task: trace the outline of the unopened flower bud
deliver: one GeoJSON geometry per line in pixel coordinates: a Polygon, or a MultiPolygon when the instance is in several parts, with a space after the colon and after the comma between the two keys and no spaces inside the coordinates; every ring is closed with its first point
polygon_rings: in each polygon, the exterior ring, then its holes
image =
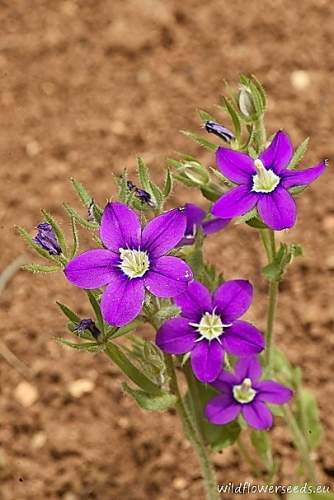
{"type": "Polygon", "coordinates": [[[42,223],[37,226],[38,232],[34,239],[35,243],[37,243],[40,247],[49,252],[50,255],[60,255],[62,252],[58,242],[56,236],[52,227],[49,223],[42,223]]]}
{"type": "Polygon", "coordinates": [[[86,330],[88,330],[92,335],[97,340],[101,333],[95,323],[92,319],[82,319],[78,325],[75,329],[75,333],[76,331],[79,335],[82,333],[86,330]]]}
{"type": "Polygon", "coordinates": [[[238,100],[239,108],[242,114],[248,118],[255,114],[256,110],[254,104],[252,94],[249,88],[243,85],[242,85],[240,89],[239,96],[238,100]]]}
{"type": "Polygon", "coordinates": [[[235,139],[234,133],[222,125],[216,122],[209,120],[204,123],[204,127],[208,133],[212,133],[224,140],[224,141],[229,143],[235,139]]]}
{"type": "Polygon", "coordinates": [[[192,182],[194,186],[202,186],[207,184],[211,181],[208,173],[204,167],[201,164],[194,161],[190,161],[183,164],[183,173],[188,180],[192,182]]]}

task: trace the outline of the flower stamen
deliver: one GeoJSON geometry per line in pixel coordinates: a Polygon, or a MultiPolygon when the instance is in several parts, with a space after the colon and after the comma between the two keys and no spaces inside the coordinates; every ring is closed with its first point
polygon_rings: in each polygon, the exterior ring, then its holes
{"type": "Polygon", "coordinates": [[[141,277],[149,270],[150,264],[149,257],[145,251],[120,248],[120,256],[121,262],[118,267],[122,270],[125,275],[131,279],[141,277]]]}
{"type": "Polygon", "coordinates": [[[200,334],[200,338],[196,339],[197,342],[206,339],[210,341],[216,338],[219,342],[219,338],[222,334],[225,328],[231,326],[231,324],[223,324],[220,316],[213,311],[212,313],[206,312],[202,317],[199,323],[189,323],[189,325],[195,327],[200,334]]]}
{"type": "Polygon", "coordinates": [[[278,185],[280,181],[280,177],[276,174],[270,169],[266,169],[261,160],[257,159],[253,162],[257,173],[253,177],[253,184],[252,191],[263,193],[269,193],[273,191],[278,185]]]}
{"type": "Polygon", "coordinates": [[[256,395],[256,391],[252,387],[252,382],[250,378],[245,378],[241,384],[233,386],[233,395],[235,400],[242,404],[249,403],[254,399],[256,395]]]}

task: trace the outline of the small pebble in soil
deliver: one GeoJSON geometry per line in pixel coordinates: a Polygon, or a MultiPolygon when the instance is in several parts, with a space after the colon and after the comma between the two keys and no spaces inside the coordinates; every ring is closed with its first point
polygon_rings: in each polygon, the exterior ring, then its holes
{"type": "Polygon", "coordinates": [[[43,432],[36,432],[32,437],[31,441],[31,445],[33,449],[39,449],[43,447],[46,442],[47,438],[46,434],[43,432]]]}
{"type": "Polygon", "coordinates": [[[79,398],[85,394],[90,393],[94,390],[95,386],[94,382],[92,380],[86,379],[78,379],[69,384],[68,389],[71,395],[75,398],[79,398]]]}
{"type": "Polygon", "coordinates": [[[186,479],[181,477],[178,477],[174,479],[172,484],[174,489],[178,491],[184,490],[188,485],[188,483],[186,479]]]}
{"type": "Polygon", "coordinates": [[[17,401],[23,406],[27,408],[31,406],[37,401],[39,396],[38,393],[37,389],[31,384],[25,381],[24,381],[20,383],[19,383],[16,388],[14,392],[14,396],[17,401]]]}
{"type": "Polygon", "coordinates": [[[294,70],[290,75],[290,80],[293,87],[297,90],[301,91],[306,90],[309,86],[311,82],[310,76],[309,73],[303,70],[294,70]]]}
{"type": "Polygon", "coordinates": [[[33,141],[29,141],[25,146],[26,152],[28,156],[28,157],[32,158],[36,156],[40,153],[41,149],[40,145],[39,144],[36,140],[31,140],[33,141]]]}

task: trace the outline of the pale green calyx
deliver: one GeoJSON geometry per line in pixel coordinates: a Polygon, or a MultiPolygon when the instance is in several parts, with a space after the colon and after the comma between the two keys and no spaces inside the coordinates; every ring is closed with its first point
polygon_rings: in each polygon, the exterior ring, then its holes
{"type": "Polygon", "coordinates": [[[280,177],[276,174],[270,169],[266,169],[261,160],[257,158],[254,162],[255,168],[257,173],[253,177],[253,186],[252,191],[260,193],[269,193],[273,191],[278,185],[280,181],[280,177]]]}
{"type": "Polygon", "coordinates": [[[120,248],[120,253],[121,263],[118,265],[125,275],[131,279],[141,277],[149,270],[150,262],[147,254],[145,251],[137,250],[133,250],[120,248]]]}
{"type": "Polygon", "coordinates": [[[236,401],[243,404],[246,403],[250,403],[254,398],[256,394],[256,391],[252,388],[252,384],[251,379],[247,378],[246,377],[240,385],[234,385],[233,388],[233,395],[236,401]]]}
{"type": "Polygon", "coordinates": [[[196,340],[199,341],[205,339],[210,341],[214,339],[218,339],[222,334],[225,328],[231,326],[231,324],[223,324],[219,315],[218,315],[213,311],[212,313],[206,312],[202,317],[199,323],[188,323],[195,328],[199,332],[201,336],[196,340]]]}

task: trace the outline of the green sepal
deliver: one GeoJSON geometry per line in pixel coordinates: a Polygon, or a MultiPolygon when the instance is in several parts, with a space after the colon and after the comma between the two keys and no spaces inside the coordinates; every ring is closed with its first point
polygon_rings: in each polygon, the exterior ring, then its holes
{"type": "Polygon", "coordinates": [[[99,343],[95,342],[71,342],[61,337],[56,337],[55,340],[59,343],[68,347],[78,350],[95,353],[104,351],[105,347],[104,344],[99,343]]]}
{"type": "Polygon", "coordinates": [[[173,175],[171,171],[171,169],[167,168],[166,171],[165,179],[163,189],[163,195],[165,199],[167,199],[171,193],[173,188],[173,175]]]}
{"type": "Polygon", "coordinates": [[[200,109],[197,112],[199,117],[202,122],[211,121],[218,121],[213,116],[204,110],[200,109]]]}
{"type": "Polygon", "coordinates": [[[277,281],[281,280],[285,271],[287,265],[291,263],[295,257],[302,256],[303,254],[303,249],[301,245],[297,244],[289,244],[281,243],[279,250],[277,252],[273,261],[262,269],[263,273],[269,281],[277,281]]]}
{"type": "Polygon", "coordinates": [[[238,111],[235,107],[233,102],[232,99],[231,99],[227,97],[223,97],[223,107],[224,109],[229,115],[230,116],[234,126],[234,130],[237,141],[239,141],[241,136],[241,120],[240,115],[238,111]]]}
{"type": "Polygon", "coordinates": [[[79,237],[76,225],[76,221],[74,217],[72,216],[71,215],[71,220],[72,238],[73,242],[72,247],[70,254],[70,259],[72,259],[76,254],[78,250],[79,246],[79,237]]]}
{"type": "Polygon", "coordinates": [[[194,133],[190,131],[181,130],[181,133],[187,137],[190,138],[205,149],[209,151],[214,151],[218,148],[217,144],[215,144],[209,141],[202,136],[198,134],[194,133]]]}
{"type": "Polygon", "coordinates": [[[175,406],[177,401],[176,396],[170,393],[165,392],[155,395],[130,387],[127,383],[123,383],[122,386],[125,392],[134,398],[140,407],[145,410],[152,411],[156,411],[160,412],[165,411],[175,406]]]}
{"type": "Polygon", "coordinates": [[[26,264],[21,267],[21,269],[29,272],[36,273],[47,273],[58,272],[61,268],[57,266],[49,266],[31,263],[32,264],[26,264]]]}
{"type": "Polygon", "coordinates": [[[287,168],[290,169],[295,169],[299,164],[301,160],[305,154],[307,150],[310,138],[308,136],[297,148],[295,151],[293,156],[287,168]]]}
{"type": "Polygon", "coordinates": [[[63,206],[65,210],[71,218],[74,218],[77,223],[86,229],[93,231],[97,230],[100,226],[95,222],[90,222],[88,221],[84,218],[73,208],[66,203],[64,203],[63,206]]]}
{"type": "Polygon", "coordinates": [[[80,317],[72,310],[66,305],[58,301],[56,303],[66,317],[72,322],[76,324],[79,324],[80,322],[80,317]]]}

